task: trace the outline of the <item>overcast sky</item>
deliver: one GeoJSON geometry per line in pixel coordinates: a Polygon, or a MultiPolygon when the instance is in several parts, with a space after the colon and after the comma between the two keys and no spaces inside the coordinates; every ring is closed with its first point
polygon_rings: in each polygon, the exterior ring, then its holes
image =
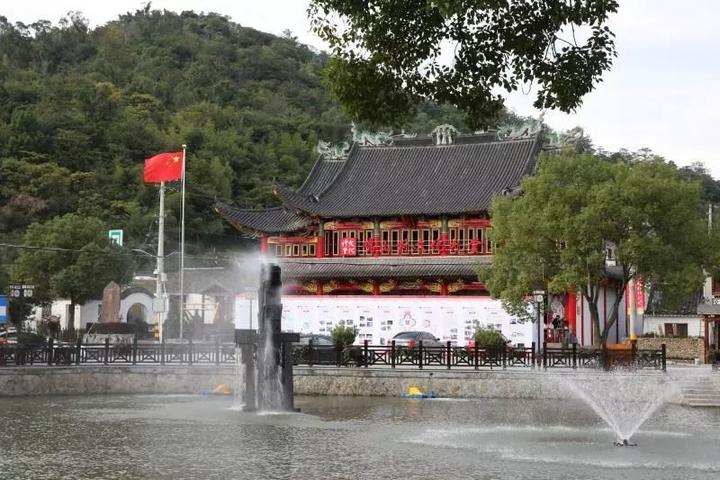
{"type": "MultiPolygon", "coordinates": [[[[623,147],[634,150],[646,147],[682,165],[697,161],[703,162],[716,178],[720,177],[720,157],[713,142],[719,136],[715,129],[720,127],[720,96],[715,89],[720,83],[720,2],[716,0],[624,0],[618,14],[614,16],[611,26],[617,37],[616,44],[619,54],[612,69],[595,91],[585,97],[583,106],[572,116],[552,111],[545,115],[546,123],[557,129],[568,129],[580,124],[592,138],[595,145],[612,151],[623,147]]],[[[307,0],[158,0],[151,2],[154,9],[212,11],[227,15],[240,24],[273,33],[289,29],[303,42],[322,48],[320,41],[310,33],[306,14],[307,0]]],[[[96,0],[0,0],[0,14],[12,21],[30,22],[40,19],[56,21],[68,11],[81,11],[94,26],[116,18],[120,14],[143,7],[146,2],[135,0],[100,1],[96,0]]],[[[533,97],[517,93],[508,98],[508,105],[519,114],[537,116],[539,112],[531,107],[533,97]]]]}

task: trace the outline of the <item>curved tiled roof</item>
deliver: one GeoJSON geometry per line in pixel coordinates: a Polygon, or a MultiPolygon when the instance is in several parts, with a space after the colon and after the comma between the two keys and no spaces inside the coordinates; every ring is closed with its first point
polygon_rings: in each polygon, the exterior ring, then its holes
{"type": "Polygon", "coordinates": [[[279,259],[283,278],[288,279],[303,279],[307,278],[318,279],[341,278],[379,278],[452,277],[469,277],[476,278],[478,266],[491,262],[491,256],[444,256],[442,257],[376,257],[307,258],[279,259]]]}
{"type": "Polygon", "coordinates": [[[336,159],[327,159],[320,155],[316,161],[308,176],[299,189],[298,192],[304,195],[320,195],[335,179],[346,163],[346,158],[336,159]]]}
{"type": "Polygon", "coordinates": [[[215,207],[216,211],[229,222],[238,229],[269,233],[277,233],[294,232],[303,229],[309,225],[309,219],[299,215],[283,207],[279,207],[260,209],[245,209],[237,208],[221,202],[217,202],[215,207]]]}
{"type": "Polygon", "coordinates": [[[483,135],[478,141],[447,145],[355,147],[330,185],[322,192],[309,195],[276,185],[276,193],[287,206],[295,210],[322,217],[361,217],[407,215],[460,214],[487,211],[493,195],[518,186],[523,176],[532,173],[541,144],[539,136],[518,139],[493,141],[488,135],[483,135]]]}

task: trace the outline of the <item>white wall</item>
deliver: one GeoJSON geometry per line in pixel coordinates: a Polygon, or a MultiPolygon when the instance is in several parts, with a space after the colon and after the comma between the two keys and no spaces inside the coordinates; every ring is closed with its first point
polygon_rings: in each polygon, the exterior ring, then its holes
{"type": "Polygon", "coordinates": [[[443,341],[450,341],[457,345],[465,345],[472,336],[477,326],[491,326],[500,330],[514,344],[522,343],[530,347],[536,336],[535,324],[529,322],[521,323],[502,308],[500,301],[485,297],[446,297],[430,296],[424,297],[392,296],[282,296],[283,310],[282,329],[305,333],[329,334],[336,325],[350,325],[358,328],[359,332],[356,343],[361,343],[366,339],[373,345],[383,345],[396,334],[405,331],[417,330],[430,332],[443,341]]]}
{"type": "MultiPolygon", "coordinates": [[[[594,337],[588,302],[578,293],[576,317],[576,335],[579,344],[588,346],[592,345],[594,337]]],[[[627,326],[627,321],[628,315],[624,298],[619,303],[618,319],[616,323],[609,332],[608,339],[608,343],[619,343],[624,342],[628,335],[627,326]]],[[[600,320],[600,330],[603,330],[612,311],[613,304],[618,292],[614,289],[605,289],[603,288],[600,293],[598,305],[600,320]]],[[[636,335],[642,334],[642,317],[640,314],[636,323],[636,335]]]]}
{"type": "MultiPolygon", "coordinates": [[[[153,322],[152,303],[152,296],[141,292],[136,292],[121,300],[120,305],[120,319],[123,323],[127,321],[127,313],[131,306],[136,303],[142,304],[146,309],[146,320],[149,324],[153,322]]],[[[75,306],[75,317],[74,328],[84,329],[86,324],[90,322],[98,322],[101,300],[90,300],[84,304],[75,306]]],[[[51,305],[51,315],[59,316],[62,329],[68,328],[68,324],[70,301],[66,299],[60,299],[55,301],[51,305]]],[[[42,319],[42,308],[35,308],[31,316],[32,321],[36,326],[42,319]]]]}
{"type": "Polygon", "coordinates": [[[688,336],[704,336],[702,317],[688,316],[645,316],[644,329],[643,333],[650,333],[658,335],[665,335],[664,326],[665,323],[677,323],[682,324],[684,323],[688,325],[688,336]]]}
{"type": "Polygon", "coordinates": [[[145,293],[139,292],[135,292],[121,300],[120,309],[120,317],[122,322],[127,322],[127,317],[129,309],[135,304],[138,303],[142,305],[145,309],[145,319],[146,323],[151,324],[155,323],[152,301],[153,297],[145,293]]]}
{"type": "Polygon", "coordinates": [[[236,329],[258,329],[258,302],[254,295],[250,296],[240,295],[235,296],[234,309],[234,323],[236,329]]]}

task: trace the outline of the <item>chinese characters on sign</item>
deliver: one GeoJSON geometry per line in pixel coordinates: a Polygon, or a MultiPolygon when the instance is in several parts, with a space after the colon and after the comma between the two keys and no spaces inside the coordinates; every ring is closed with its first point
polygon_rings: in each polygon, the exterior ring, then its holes
{"type": "Polygon", "coordinates": [[[346,237],[340,240],[339,248],[341,256],[357,256],[357,245],[356,238],[346,237]]]}
{"type": "Polygon", "coordinates": [[[29,298],[33,297],[34,293],[34,285],[24,284],[12,284],[8,286],[9,288],[9,296],[15,298],[29,298]]]}

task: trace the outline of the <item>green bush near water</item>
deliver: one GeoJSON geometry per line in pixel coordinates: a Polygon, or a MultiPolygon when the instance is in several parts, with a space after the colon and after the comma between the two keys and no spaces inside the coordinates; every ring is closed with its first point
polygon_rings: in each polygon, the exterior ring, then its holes
{"type": "Polygon", "coordinates": [[[475,332],[473,337],[476,344],[479,348],[501,348],[505,344],[505,340],[501,332],[489,327],[478,327],[475,332]]]}

